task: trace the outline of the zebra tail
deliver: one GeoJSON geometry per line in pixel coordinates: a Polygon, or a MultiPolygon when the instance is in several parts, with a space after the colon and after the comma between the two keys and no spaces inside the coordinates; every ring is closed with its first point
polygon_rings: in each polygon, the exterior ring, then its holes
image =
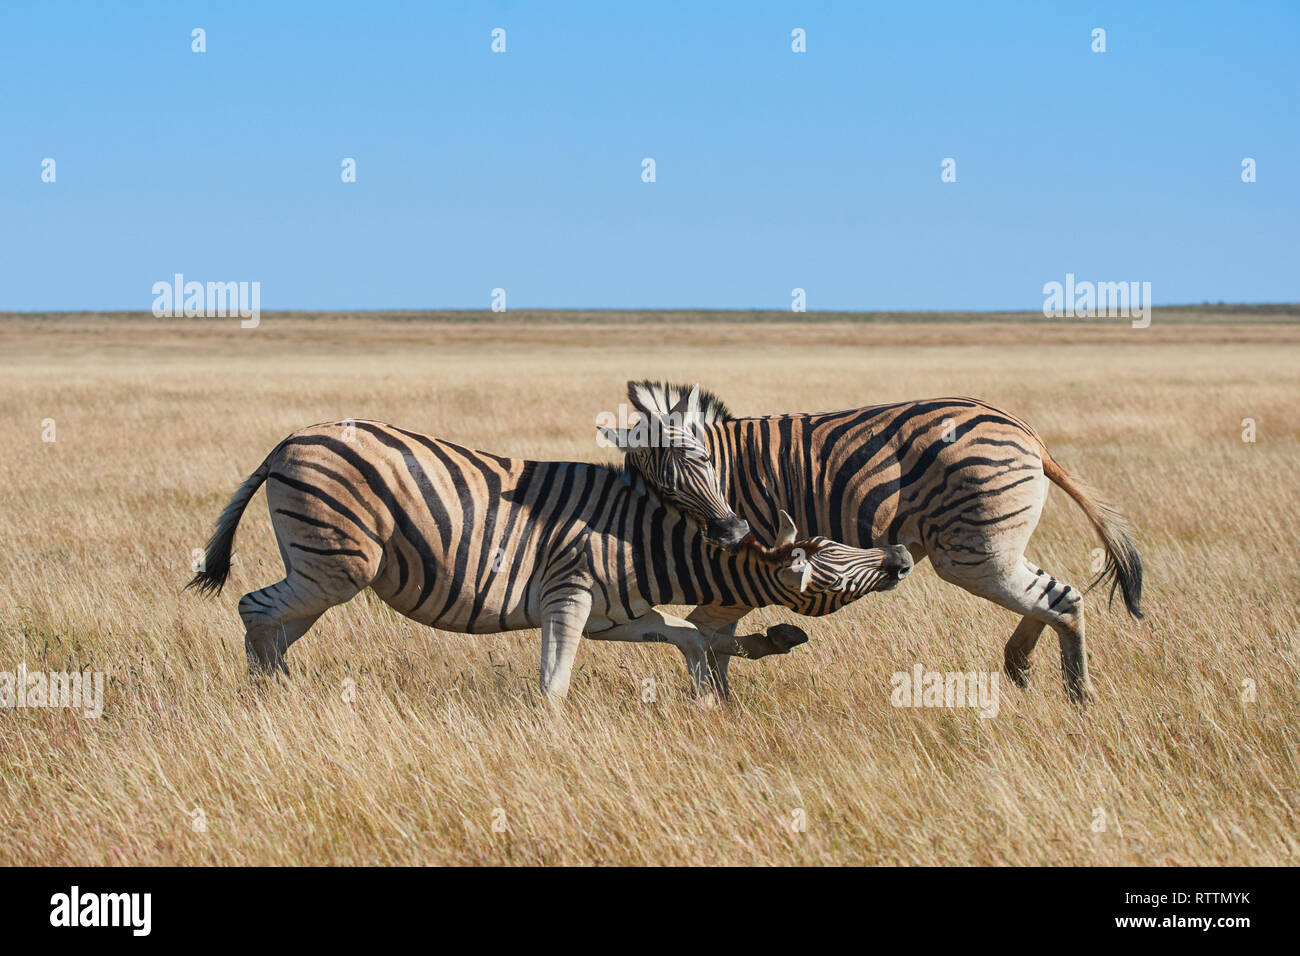
{"type": "Polygon", "coordinates": [[[1081,508],[1101,537],[1107,555],[1105,568],[1089,586],[1089,591],[1100,584],[1110,583],[1110,599],[1112,603],[1117,589],[1121,592],[1128,613],[1139,620],[1143,617],[1140,607],[1143,577],[1142,563],[1132,536],[1131,526],[1127,519],[1101,498],[1095,491],[1082,481],[1069,475],[1050,455],[1044,446],[1042,450],[1043,471],[1047,477],[1066,492],[1081,508]]]}
{"type": "Polygon", "coordinates": [[[232,497],[218,519],[215,531],[207,543],[202,567],[186,586],[184,590],[195,589],[202,595],[220,594],[229,575],[233,542],[237,527],[250,500],[269,475],[272,459],[279,450],[279,445],[245,481],[232,497]]]}

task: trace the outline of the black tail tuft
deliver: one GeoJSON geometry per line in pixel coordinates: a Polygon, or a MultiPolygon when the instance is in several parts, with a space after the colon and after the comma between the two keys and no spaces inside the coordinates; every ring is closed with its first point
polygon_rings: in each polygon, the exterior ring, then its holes
{"type": "Polygon", "coordinates": [[[220,594],[230,573],[231,556],[235,531],[247,503],[247,498],[241,493],[245,490],[241,488],[223,511],[218,521],[217,528],[207,543],[201,567],[186,586],[185,590],[194,589],[204,596],[220,594]]]}
{"type": "Polygon", "coordinates": [[[206,546],[202,566],[184,588],[186,590],[195,589],[203,596],[220,594],[229,574],[234,532],[234,525],[227,529],[222,524],[209,540],[206,546]]]}
{"type": "Polygon", "coordinates": [[[1069,494],[1083,510],[1101,537],[1106,555],[1105,568],[1089,586],[1089,591],[1101,584],[1111,583],[1110,595],[1112,603],[1116,590],[1121,590],[1128,613],[1139,620],[1143,617],[1140,607],[1143,582],[1143,567],[1127,520],[1110,506],[1082,481],[1070,475],[1054,460],[1039,440],[1044,474],[1069,494]]]}
{"type": "Polygon", "coordinates": [[[1089,585],[1089,589],[1110,583],[1109,601],[1112,605],[1117,590],[1121,592],[1127,612],[1138,620],[1144,617],[1140,607],[1143,587],[1143,569],[1141,560],[1134,543],[1126,531],[1112,527],[1103,535],[1106,548],[1106,566],[1100,575],[1089,585]]]}
{"type": "Polygon", "coordinates": [[[222,512],[218,520],[216,529],[206,546],[202,567],[186,586],[184,590],[195,589],[202,595],[220,594],[230,573],[231,556],[236,529],[249,501],[266,478],[270,470],[270,463],[280,446],[278,446],[236,492],[222,512]]]}

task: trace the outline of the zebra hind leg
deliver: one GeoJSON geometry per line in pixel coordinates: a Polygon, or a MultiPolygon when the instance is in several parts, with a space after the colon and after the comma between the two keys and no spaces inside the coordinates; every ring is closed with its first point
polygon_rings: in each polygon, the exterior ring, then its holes
{"type": "Polygon", "coordinates": [[[1009,677],[1022,687],[1027,681],[1031,654],[1045,626],[1050,626],[1057,632],[1060,642],[1062,674],[1067,696],[1077,702],[1085,702],[1093,696],[1088,676],[1082,593],[1079,589],[1059,581],[1022,557],[1009,570],[999,574],[990,574],[987,562],[976,569],[984,573],[974,575],[971,568],[936,565],[936,571],[946,580],[1022,615],[1022,619],[1004,649],[1004,667],[1009,677]]]}
{"type": "MultiPolygon", "coordinates": [[[[728,673],[731,656],[724,649],[734,637],[740,620],[751,610],[743,607],[724,608],[715,606],[704,605],[696,607],[685,619],[697,628],[709,643],[705,659],[707,678],[723,702],[731,698],[728,673]]],[[[687,655],[688,670],[690,659],[687,655]]]]}
{"type": "Polygon", "coordinates": [[[296,589],[289,578],[270,586],[244,595],[239,602],[239,614],[246,627],[245,646],[251,674],[258,675],[277,673],[288,676],[285,654],[294,641],[302,637],[327,608],[341,601],[328,601],[296,589]]]}
{"type": "Polygon", "coordinates": [[[704,636],[695,624],[665,613],[655,607],[642,616],[591,635],[592,639],[648,643],[667,643],[676,646],[684,657],[693,693],[701,702],[716,702],[716,691],[709,677],[707,657],[708,645],[704,636]]]}
{"type": "Polygon", "coordinates": [[[1008,677],[1018,686],[1023,688],[1027,686],[1030,672],[1030,657],[1046,625],[1043,621],[1025,615],[1004,647],[1004,670],[1008,677]]]}

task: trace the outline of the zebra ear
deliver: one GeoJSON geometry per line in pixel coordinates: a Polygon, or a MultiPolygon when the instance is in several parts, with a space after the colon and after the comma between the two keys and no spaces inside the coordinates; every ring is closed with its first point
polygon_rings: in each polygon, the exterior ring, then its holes
{"type": "Polygon", "coordinates": [[[702,412],[699,391],[699,386],[697,382],[692,388],[687,399],[687,406],[684,421],[692,425],[698,424],[702,418],[702,412]]]}
{"type": "Polygon", "coordinates": [[[668,414],[678,414],[684,423],[700,416],[699,384],[695,384],[689,392],[684,392],[670,410],[668,414]]]}
{"type": "Polygon", "coordinates": [[[800,593],[805,593],[810,580],[812,569],[811,562],[804,561],[799,569],[789,566],[783,566],[778,571],[778,578],[787,585],[798,589],[800,593]]]}
{"type": "Polygon", "coordinates": [[[633,408],[645,414],[649,414],[661,410],[656,394],[656,390],[664,388],[661,384],[648,381],[627,381],[627,393],[629,401],[633,408]]]}
{"type": "Polygon", "coordinates": [[[793,521],[789,514],[782,509],[779,513],[780,522],[776,542],[776,547],[781,547],[793,544],[797,539],[797,531],[793,521]]]}

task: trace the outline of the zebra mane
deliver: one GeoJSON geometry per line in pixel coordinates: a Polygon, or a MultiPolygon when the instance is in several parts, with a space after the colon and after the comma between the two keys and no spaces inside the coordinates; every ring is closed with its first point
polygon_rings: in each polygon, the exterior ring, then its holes
{"type": "MultiPolygon", "coordinates": [[[[634,490],[639,493],[655,493],[655,489],[647,482],[630,455],[616,462],[591,462],[596,466],[607,470],[616,476],[619,480],[631,485],[634,490]]],[[[655,494],[656,500],[659,495],[655,494]]]]}
{"type": "Polygon", "coordinates": [[[772,547],[767,547],[758,542],[752,533],[742,541],[742,547],[757,552],[764,560],[778,564],[788,564],[793,560],[795,551],[799,551],[802,557],[809,557],[823,550],[825,546],[824,542],[811,540],[797,541],[787,545],[772,547]]]}
{"type": "MultiPolygon", "coordinates": [[[[646,380],[627,382],[629,402],[640,411],[666,413],[685,395],[690,392],[692,386],[646,380]]],[[[699,392],[700,420],[703,424],[726,421],[734,416],[718,396],[701,388],[699,392]]]]}

